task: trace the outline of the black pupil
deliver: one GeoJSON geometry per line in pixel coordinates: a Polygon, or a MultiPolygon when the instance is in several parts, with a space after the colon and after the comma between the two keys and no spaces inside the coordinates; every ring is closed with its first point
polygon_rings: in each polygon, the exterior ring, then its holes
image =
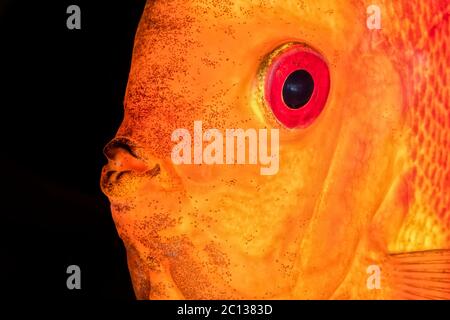
{"type": "Polygon", "coordinates": [[[284,103],[290,108],[294,109],[298,109],[304,106],[310,99],[314,89],[314,82],[312,76],[305,70],[296,70],[289,75],[286,80],[283,86],[283,90],[282,94],[284,103]]]}

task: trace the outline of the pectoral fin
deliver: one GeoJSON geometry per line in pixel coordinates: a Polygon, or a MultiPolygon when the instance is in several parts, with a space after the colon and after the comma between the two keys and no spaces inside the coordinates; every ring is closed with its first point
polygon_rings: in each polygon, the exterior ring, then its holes
{"type": "Polygon", "coordinates": [[[420,300],[429,299],[450,299],[450,249],[443,249],[441,250],[432,250],[407,253],[402,253],[390,254],[388,260],[388,266],[389,280],[392,286],[393,299],[416,299],[420,300]]]}

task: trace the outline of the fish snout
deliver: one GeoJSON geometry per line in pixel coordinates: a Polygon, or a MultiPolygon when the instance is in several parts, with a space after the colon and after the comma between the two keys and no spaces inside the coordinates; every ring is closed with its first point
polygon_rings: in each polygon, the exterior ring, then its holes
{"type": "Polygon", "coordinates": [[[103,152],[108,160],[108,162],[103,168],[101,176],[101,190],[109,197],[113,197],[123,195],[127,189],[130,191],[129,184],[136,186],[136,182],[145,178],[152,178],[160,174],[160,165],[155,161],[144,160],[144,157],[140,155],[139,148],[137,145],[127,138],[115,138],[104,147],[103,152]]]}
{"type": "Polygon", "coordinates": [[[122,172],[131,171],[142,172],[147,170],[148,166],[141,156],[138,155],[138,147],[130,140],[126,138],[115,138],[106,145],[103,150],[104,155],[108,158],[108,165],[111,171],[115,171],[122,172]]]}

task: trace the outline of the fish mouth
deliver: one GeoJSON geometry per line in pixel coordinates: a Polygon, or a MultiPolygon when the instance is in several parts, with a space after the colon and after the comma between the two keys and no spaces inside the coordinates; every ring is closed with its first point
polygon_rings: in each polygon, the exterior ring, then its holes
{"type": "MultiPolygon", "coordinates": [[[[155,164],[152,168],[141,173],[131,170],[120,171],[113,168],[108,164],[103,167],[102,172],[100,186],[103,193],[111,199],[128,195],[131,197],[138,187],[159,175],[161,171],[160,164],[155,164]]],[[[161,189],[155,182],[152,186],[152,190],[157,189],[161,189]]]]}
{"type": "MultiPolygon", "coordinates": [[[[101,191],[110,198],[119,197],[127,194],[131,196],[132,191],[137,191],[138,187],[144,183],[150,181],[161,173],[161,168],[159,163],[154,159],[150,161],[144,157],[143,148],[127,137],[117,137],[112,140],[104,147],[103,152],[109,162],[102,168],[100,183],[101,191]]],[[[156,190],[159,186],[154,182],[156,190]]]]}
{"type": "Polygon", "coordinates": [[[131,139],[127,137],[120,136],[113,139],[105,145],[103,149],[103,153],[108,159],[112,157],[116,150],[123,150],[136,159],[144,161],[145,158],[141,150],[144,149],[137,143],[131,139]]]}

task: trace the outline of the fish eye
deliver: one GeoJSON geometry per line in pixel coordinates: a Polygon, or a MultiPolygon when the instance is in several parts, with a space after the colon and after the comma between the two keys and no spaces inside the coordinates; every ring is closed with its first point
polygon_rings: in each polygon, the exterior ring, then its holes
{"type": "Polygon", "coordinates": [[[276,49],[268,58],[269,63],[265,71],[264,96],[266,102],[278,121],[285,126],[289,128],[304,128],[310,125],[320,114],[324,108],[327,100],[330,86],[330,78],[328,66],[323,57],[316,51],[302,44],[289,44],[276,49]]]}
{"type": "Polygon", "coordinates": [[[314,86],[314,82],[312,76],[305,70],[301,69],[293,72],[287,77],[284,83],[282,91],[283,101],[289,108],[296,109],[303,107],[310,99],[313,92],[314,86]]]}

